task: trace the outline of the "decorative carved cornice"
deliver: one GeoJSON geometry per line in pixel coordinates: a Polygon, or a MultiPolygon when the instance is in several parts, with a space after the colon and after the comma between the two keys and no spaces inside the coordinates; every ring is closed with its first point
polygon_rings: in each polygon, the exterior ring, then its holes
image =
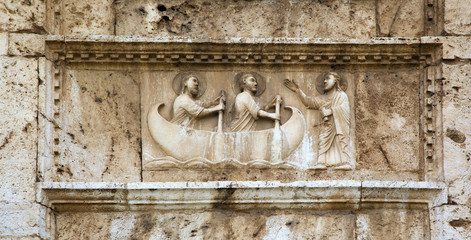
{"type": "Polygon", "coordinates": [[[209,39],[203,40],[172,38],[157,39],[139,38],[111,37],[83,38],[51,37],[46,41],[49,51],[49,57],[57,61],[64,61],[68,63],[161,63],[165,64],[184,63],[211,64],[308,64],[338,65],[369,64],[379,65],[414,64],[431,60],[432,52],[427,49],[434,43],[422,44],[419,39],[379,39],[364,42],[348,40],[330,43],[320,39],[301,39],[285,38],[263,39],[209,39]]]}

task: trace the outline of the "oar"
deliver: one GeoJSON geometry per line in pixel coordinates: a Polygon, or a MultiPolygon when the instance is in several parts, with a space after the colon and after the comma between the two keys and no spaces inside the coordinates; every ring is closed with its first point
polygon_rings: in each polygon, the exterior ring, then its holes
{"type": "MultiPolygon", "coordinates": [[[[223,112],[224,111],[220,110],[218,112],[218,126],[217,131],[218,133],[222,133],[223,129],[223,112]]],[[[219,104],[221,104],[223,101],[222,96],[219,100],[219,104]]]]}
{"type": "MultiPolygon", "coordinates": [[[[282,133],[280,129],[280,120],[275,120],[275,126],[273,132],[273,136],[271,144],[271,154],[270,158],[271,162],[280,162],[282,159],[282,148],[283,150],[282,141],[282,133]]],[[[275,112],[278,116],[280,113],[280,96],[277,96],[275,107],[275,112]]]]}
{"type": "MultiPolygon", "coordinates": [[[[223,111],[219,109],[218,114],[218,123],[217,132],[215,137],[214,154],[214,160],[219,162],[223,160],[224,156],[224,143],[223,122],[223,111]]],[[[221,90],[221,95],[222,95],[219,100],[219,104],[220,104],[224,102],[224,98],[225,92],[221,90]]]]}
{"type": "MultiPolygon", "coordinates": [[[[275,113],[278,115],[280,115],[280,102],[279,100],[280,96],[277,96],[275,108],[275,113]]],[[[275,120],[275,129],[279,129],[280,127],[280,120],[275,120]]]]}

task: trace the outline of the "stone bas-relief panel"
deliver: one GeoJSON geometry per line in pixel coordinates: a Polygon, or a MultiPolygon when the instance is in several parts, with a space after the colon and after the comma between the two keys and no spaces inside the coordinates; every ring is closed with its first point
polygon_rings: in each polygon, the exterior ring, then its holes
{"type": "MultiPolygon", "coordinates": [[[[114,176],[126,179],[141,179],[145,181],[236,181],[280,180],[285,181],[339,179],[370,180],[424,180],[425,154],[429,162],[434,160],[435,127],[440,122],[434,120],[434,104],[435,70],[424,68],[423,64],[432,62],[430,55],[418,56],[416,45],[355,44],[351,45],[290,45],[268,44],[262,48],[271,53],[254,54],[242,52],[248,48],[259,48],[259,44],[236,44],[230,45],[237,54],[222,54],[229,46],[224,44],[176,43],[170,48],[158,42],[146,45],[114,42],[109,45],[86,41],[88,53],[83,50],[80,41],[66,44],[71,50],[65,53],[58,49],[52,56],[65,63],[66,68],[54,71],[54,115],[57,121],[53,147],[56,179],[77,181],[87,176],[102,181],[114,176]],[[122,45],[124,53],[109,53],[117,47],[122,45]],[[324,48],[331,49],[327,55],[315,55],[324,48]],[[279,47],[290,53],[275,54],[279,47]],[[203,48],[196,54],[190,54],[195,48],[203,48]],[[135,53],[136,46],[142,52],[135,53]],[[372,52],[361,55],[356,52],[372,52]],[[336,56],[337,51],[344,55],[336,56]]],[[[54,50],[62,42],[51,42],[48,46],[54,50]]],[[[431,45],[423,51],[432,51],[431,45]]]]}
{"type": "MultiPolygon", "coordinates": [[[[206,90],[198,102],[212,102],[213,113],[201,118],[188,115],[188,119],[192,119],[193,128],[175,128],[175,134],[167,134],[168,127],[161,131],[160,142],[147,130],[153,123],[147,122],[159,109],[161,118],[167,124],[175,119],[175,100],[182,97],[171,89],[178,71],[148,73],[143,77],[142,88],[143,98],[142,102],[143,170],[171,169],[168,175],[172,175],[172,169],[221,169],[225,168],[250,169],[236,172],[217,171],[220,175],[216,178],[209,172],[179,173],[190,179],[199,176],[207,180],[220,180],[231,179],[237,176],[245,180],[256,180],[248,176],[257,175],[259,180],[270,177],[263,174],[257,174],[259,168],[271,167],[274,179],[278,176],[277,171],[284,172],[287,179],[295,180],[304,177],[290,175],[285,169],[312,170],[316,169],[394,171],[408,172],[414,174],[420,172],[419,147],[419,97],[417,93],[419,86],[420,72],[416,67],[397,70],[375,70],[338,71],[341,82],[337,95],[328,97],[316,88],[323,86],[327,70],[321,70],[317,72],[290,72],[278,73],[259,71],[255,74],[264,81],[256,87],[266,89],[259,97],[262,107],[273,102],[277,95],[281,96],[283,106],[291,106],[294,110],[281,108],[281,131],[282,139],[299,137],[300,141],[286,141],[290,148],[287,152],[281,149],[281,158],[275,161],[271,151],[274,145],[273,132],[276,128],[276,120],[260,117],[256,121],[257,129],[235,133],[234,123],[242,123],[235,110],[236,102],[241,93],[234,91],[234,82],[241,71],[219,72],[193,71],[206,90]],[[174,152],[163,149],[161,144],[170,144],[168,140],[183,132],[185,136],[198,136],[198,131],[204,131],[208,135],[205,140],[197,139],[193,143],[188,142],[174,147],[174,152]],[[226,152],[219,159],[214,155],[218,132],[218,125],[222,127],[224,135],[239,134],[232,143],[227,136],[219,141],[226,152]],[[336,111],[337,119],[331,110],[322,108],[317,101],[323,101],[336,111]],[[217,100],[221,90],[225,91],[225,104],[221,104],[217,100]],[[253,133],[261,132],[271,130],[261,138],[254,137],[253,133]],[[252,140],[240,145],[242,135],[249,136],[252,140]],[[293,119],[297,122],[298,128],[289,128],[293,119]],[[299,85],[299,89],[294,89],[289,83],[299,85]],[[259,158],[250,158],[256,155],[259,149],[259,158]],[[337,148],[337,152],[331,153],[327,152],[337,148]],[[217,116],[220,109],[223,117],[217,116]]],[[[144,175],[155,180],[177,180],[172,178],[168,179],[161,174],[161,178],[155,178],[155,174],[147,173],[144,175]]],[[[340,178],[335,173],[328,177],[340,178]]],[[[415,179],[408,176],[404,179],[415,179]]],[[[270,113],[277,113],[272,109],[270,113]]]]}
{"type": "Polygon", "coordinates": [[[88,239],[188,239],[194,238],[199,239],[353,239],[357,236],[361,236],[361,239],[429,239],[428,215],[426,210],[371,210],[352,212],[346,212],[280,211],[235,211],[220,209],[215,209],[211,211],[151,212],[144,213],[140,212],[76,213],[61,213],[57,215],[57,239],[69,239],[73,238],[88,239]],[[387,227],[379,227],[378,221],[382,222],[387,227]]]}
{"type": "MultiPolygon", "coordinates": [[[[348,97],[343,89],[347,90],[348,80],[335,72],[325,73],[293,72],[289,73],[251,72],[184,72],[177,74],[173,72],[157,72],[146,77],[143,84],[143,116],[147,116],[142,125],[143,135],[143,159],[144,169],[187,168],[287,168],[307,169],[312,168],[325,169],[329,167],[347,170],[353,169],[355,160],[352,155],[353,143],[350,138],[351,113],[348,97]],[[159,112],[164,102],[169,102],[166,121],[165,111],[159,112]],[[197,100],[207,90],[210,101],[197,100]],[[301,89],[300,83],[311,96],[306,95],[301,89]],[[174,94],[169,90],[173,84],[174,94]],[[289,80],[294,77],[299,80],[289,80]]],[[[349,96],[353,97],[353,91],[349,91],[349,96]]]]}

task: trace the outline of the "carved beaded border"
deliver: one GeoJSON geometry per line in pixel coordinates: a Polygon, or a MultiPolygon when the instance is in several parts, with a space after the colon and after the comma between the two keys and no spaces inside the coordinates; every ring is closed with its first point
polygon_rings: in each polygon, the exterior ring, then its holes
{"type": "Polygon", "coordinates": [[[70,51],[66,53],[60,52],[56,52],[54,58],[57,60],[64,60],[71,63],[101,62],[108,63],[157,63],[241,63],[245,64],[249,63],[258,64],[389,64],[417,64],[421,61],[425,60],[426,56],[420,56],[416,54],[363,54],[355,55],[347,54],[343,55],[329,54],[272,54],[268,53],[260,54],[240,54],[216,53],[204,54],[182,53],[120,53],[98,52],[78,52],[70,51]]]}

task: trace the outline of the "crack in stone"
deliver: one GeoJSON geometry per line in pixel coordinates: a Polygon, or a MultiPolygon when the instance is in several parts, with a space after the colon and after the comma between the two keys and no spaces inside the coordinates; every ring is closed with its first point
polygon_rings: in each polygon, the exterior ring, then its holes
{"type": "Polygon", "coordinates": [[[391,163],[390,162],[387,156],[387,152],[383,149],[382,145],[379,145],[379,149],[384,157],[387,164],[390,169],[392,169],[391,163]]]}

